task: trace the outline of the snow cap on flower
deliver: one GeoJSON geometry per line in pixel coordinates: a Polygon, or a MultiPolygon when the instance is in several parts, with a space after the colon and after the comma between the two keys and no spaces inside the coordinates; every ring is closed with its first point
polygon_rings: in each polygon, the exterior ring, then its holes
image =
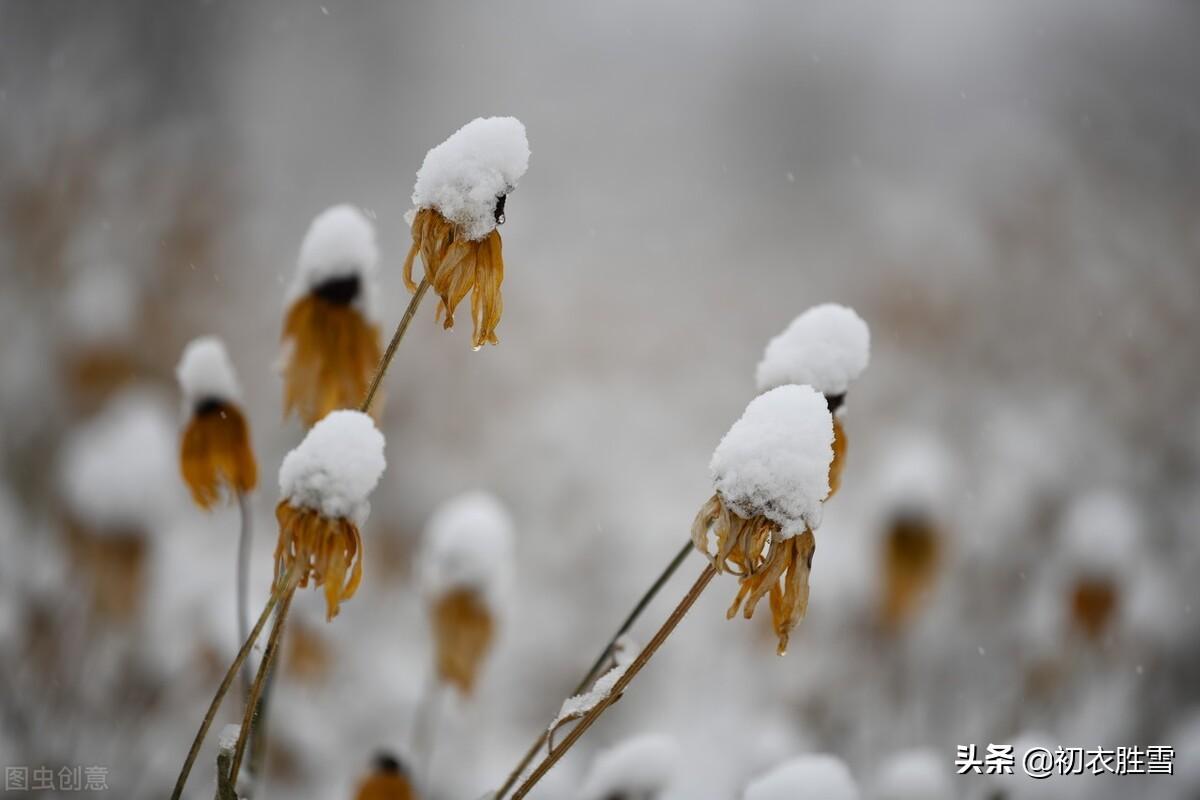
{"type": "Polygon", "coordinates": [[[870,335],[868,326],[854,310],[838,304],[828,303],[810,308],[794,319],[783,332],[771,339],[757,368],[756,381],[759,392],[790,384],[808,384],[829,398],[843,395],[850,385],[865,369],[869,360],[870,335]]]}
{"type": "Polygon", "coordinates": [[[315,217],[302,241],[298,258],[296,284],[293,288],[291,300],[319,287],[343,279],[359,279],[359,293],[364,295],[363,307],[368,317],[374,317],[374,295],[379,256],[374,225],[361,210],[349,204],[339,204],[326,209],[315,217]]]}
{"type": "Polygon", "coordinates": [[[386,465],[384,454],[385,439],[369,415],[356,411],[340,410],[328,414],[310,429],[300,444],[285,456],[280,468],[279,479],[282,494],[292,507],[313,509],[326,518],[348,518],[360,526],[364,523],[369,512],[369,495],[378,483],[386,465]]]}
{"type": "Polygon", "coordinates": [[[436,510],[427,524],[423,551],[420,563],[420,581],[425,592],[432,597],[442,596],[449,592],[464,589],[472,591],[493,609],[501,599],[510,574],[513,555],[513,522],[507,510],[495,496],[485,491],[471,491],[451,499],[436,510]]]}
{"type": "Polygon", "coordinates": [[[846,766],[837,758],[827,755],[805,755],[790,760],[749,784],[743,796],[743,800],[857,800],[860,796],[856,785],[846,766]]]}
{"type": "Polygon", "coordinates": [[[219,337],[203,336],[188,342],[175,372],[188,407],[206,400],[214,400],[235,404],[240,400],[240,389],[233,366],[225,346],[219,337]]]}
{"type": "Polygon", "coordinates": [[[634,736],[623,741],[596,756],[583,782],[578,800],[606,800],[617,797],[653,800],[663,793],[675,777],[682,758],[682,750],[674,738],[668,735],[651,733],[634,736]]]}
{"type": "Polygon", "coordinates": [[[731,510],[746,519],[761,515],[779,525],[782,539],[788,538],[820,525],[822,502],[829,493],[828,474],[832,458],[833,422],[824,397],[809,386],[786,385],[770,390],[751,401],[741,418],[730,428],[715,450],[710,465],[716,491],[731,510]]]}
{"type": "Polygon", "coordinates": [[[61,477],[66,500],[73,515],[97,532],[127,532],[131,529],[145,531],[164,519],[178,498],[175,471],[176,431],[169,414],[157,396],[144,391],[134,390],[117,397],[95,418],[73,432],[65,443],[61,477]]]}
{"type": "Polygon", "coordinates": [[[897,753],[887,760],[881,768],[875,784],[876,788],[874,796],[878,800],[953,800],[955,794],[942,756],[932,749],[918,749],[897,753]]]}
{"type": "Polygon", "coordinates": [[[1067,564],[1077,572],[1089,577],[1118,578],[1129,574],[1138,558],[1142,527],[1138,512],[1129,499],[1115,491],[1097,490],[1085,494],[1074,500],[1068,509],[1060,527],[1061,546],[1067,564]]]}
{"type": "Polygon", "coordinates": [[[428,152],[417,174],[412,199],[417,208],[434,208],[457,227],[467,240],[481,240],[498,225],[497,201],[514,189],[527,169],[530,153],[524,125],[514,117],[475,118],[428,152]]]}

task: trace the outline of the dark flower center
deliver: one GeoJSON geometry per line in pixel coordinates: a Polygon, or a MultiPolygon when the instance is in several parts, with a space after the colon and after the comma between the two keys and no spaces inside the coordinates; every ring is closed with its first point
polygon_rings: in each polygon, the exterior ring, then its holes
{"type": "Polygon", "coordinates": [[[312,293],[319,298],[335,305],[348,305],[359,296],[360,288],[360,277],[356,274],[331,278],[319,284],[312,289],[312,293]]]}
{"type": "Polygon", "coordinates": [[[497,198],[494,210],[494,218],[497,225],[505,224],[505,207],[507,195],[501,195],[497,198]]]}
{"type": "Polygon", "coordinates": [[[406,771],[397,757],[390,753],[386,752],[382,752],[375,756],[374,765],[377,771],[387,774],[404,774],[406,771]]]}
{"type": "Polygon", "coordinates": [[[832,395],[825,395],[827,403],[828,409],[831,414],[835,412],[843,405],[845,398],[845,393],[832,395]]]}
{"type": "Polygon", "coordinates": [[[226,406],[225,401],[219,398],[210,396],[202,398],[195,404],[195,416],[201,416],[217,414],[223,414],[226,406]]]}

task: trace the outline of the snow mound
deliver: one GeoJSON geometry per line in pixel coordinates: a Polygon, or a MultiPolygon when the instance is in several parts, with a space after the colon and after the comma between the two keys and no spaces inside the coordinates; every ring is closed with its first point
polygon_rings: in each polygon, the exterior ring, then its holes
{"type": "Polygon", "coordinates": [[[895,754],[884,763],[877,778],[874,797],[878,800],[954,800],[955,796],[944,757],[933,749],[916,749],[895,754]]]}
{"type": "Polygon", "coordinates": [[[913,429],[896,432],[890,435],[879,459],[876,493],[887,514],[908,513],[937,518],[947,513],[956,493],[956,474],[960,471],[954,457],[937,433],[913,429]]]}
{"type": "Polygon", "coordinates": [[[73,432],[66,441],[61,471],[61,485],[71,512],[94,533],[147,533],[166,517],[179,495],[176,459],[176,429],[159,398],[147,392],[134,390],[116,398],[96,417],[73,432]]]}
{"type": "Polygon", "coordinates": [[[856,784],[845,765],[837,758],[827,755],[806,755],[792,759],[751,783],[743,794],[743,800],[858,800],[859,794],[856,784]]]}
{"type": "Polygon", "coordinates": [[[1075,572],[1094,577],[1111,577],[1126,574],[1137,561],[1142,530],[1141,518],[1137,510],[1128,498],[1114,491],[1098,490],[1084,494],[1073,501],[1064,516],[1059,532],[1061,544],[1066,562],[1075,572]]]}
{"type": "Polygon", "coordinates": [[[240,390],[232,362],[222,341],[216,336],[205,336],[193,340],[187,344],[176,370],[176,375],[186,402],[189,406],[209,398],[228,402],[240,401],[240,390]]]}
{"type": "Polygon", "coordinates": [[[421,585],[429,597],[437,597],[454,590],[471,589],[493,609],[497,608],[504,594],[512,569],[513,547],[513,521],[503,505],[494,495],[484,491],[473,491],[458,496],[446,502],[434,512],[427,525],[423,550],[419,565],[421,585]]]}
{"type": "Polygon", "coordinates": [[[374,310],[379,253],[374,225],[361,210],[349,204],[339,204],[326,209],[315,217],[303,238],[298,258],[296,282],[289,296],[289,302],[332,279],[356,277],[361,279],[362,309],[373,317],[374,310]]]}
{"type": "Polygon", "coordinates": [[[710,465],[716,490],[731,509],[744,518],[763,515],[780,525],[783,539],[820,525],[822,502],[828,494],[828,472],[832,457],[832,419],[825,398],[809,386],[788,385],[772,389],[751,401],[741,418],[730,428],[715,450],[710,465]]]}
{"type": "Polygon", "coordinates": [[[338,410],[330,413],[310,429],[300,444],[286,455],[280,468],[279,478],[281,492],[292,506],[314,509],[327,518],[347,517],[362,526],[369,513],[369,496],[379,481],[385,468],[384,447],[385,441],[371,417],[358,411],[338,410]]]}
{"type": "Polygon", "coordinates": [[[868,326],[856,312],[846,306],[828,303],[813,307],[796,317],[783,332],[770,340],[755,373],[759,392],[789,384],[810,385],[827,396],[843,395],[869,363],[870,336],[868,326]]]}
{"type": "Polygon", "coordinates": [[[530,153],[524,125],[514,117],[475,118],[428,152],[417,174],[411,202],[419,208],[434,208],[447,219],[456,224],[468,240],[482,239],[497,227],[496,204],[498,199],[514,190],[527,169],[530,153]]]}
{"type": "Polygon", "coordinates": [[[653,800],[669,786],[678,770],[682,757],[682,750],[674,738],[668,735],[651,733],[632,737],[598,754],[583,782],[578,800],[607,800],[614,797],[629,797],[653,800]]]}

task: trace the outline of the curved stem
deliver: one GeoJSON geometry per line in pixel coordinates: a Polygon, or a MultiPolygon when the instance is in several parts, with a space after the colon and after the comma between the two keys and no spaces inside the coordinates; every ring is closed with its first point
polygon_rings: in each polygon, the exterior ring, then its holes
{"type": "MultiPolygon", "coordinates": [[[[690,537],[663,571],[637,602],[631,611],[601,651],[592,666],[571,694],[578,695],[587,689],[600,675],[617,641],[631,629],[633,625],[661,589],[673,575],[689,554],[693,548],[690,537]]],[[[549,734],[548,730],[543,730],[508,777],[505,782],[495,794],[495,800],[501,800],[516,783],[530,762],[534,759],[545,743],[549,734]]]]}
{"type": "Polygon", "coordinates": [[[427,278],[423,278],[417,287],[404,314],[399,322],[391,340],[384,353],[364,399],[359,409],[362,413],[367,413],[387,371],[398,347],[408,327],[411,322],[424,295],[431,286],[427,278]]]}
{"type": "Polygon", "coordinates": [[[652,638],[614,685],[610,693],[582,718],[557,747],[551,751],[512,796],[512,800],[524,798],[599,717],[606,709],[619,699],[626,688],[673,631],[709,583],[717,573],[710,563],[703,570],[693,585],[652,638]]]}
{"type": "MultiPolygon", "coordinates": [[[[236,572],[236,604],[237,626],[240,641],[247,641],[249,634],[248,587],[250,554],[253,537],[252,513],[247,493],[237,492],[237,499],[240,515],[240,526],[237,567],[236,572]]],[[[248,695],[251,678],[249,667],[245,665],[241,672],[242,695],[244,700],[248,695]]]]}
{"type": "Polygon", "coordinates": [[[185,785],[203,742],[219,708],[221,703],[266,624],[280,597],[278,590],[272,592],[260,616],[226,673],[207,711],[187,756],[171,796],[171,800],[180,800],[185,785]]]}
{"type": "Polygon", "coordinates": [[[231,784],[236,787],[239,772],[258,707],[258,703],[263,687],[277,654],[287,616],[299,581],[289,575],[274,621],[264,656],[255,677],[246,705],[229,775],[231,784]]]}

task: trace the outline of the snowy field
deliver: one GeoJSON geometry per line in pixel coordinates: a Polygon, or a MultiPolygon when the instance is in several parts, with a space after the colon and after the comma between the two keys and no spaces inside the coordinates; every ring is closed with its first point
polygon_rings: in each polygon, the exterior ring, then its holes
{"type": "MultiPolygon", "coordinates": [[[[528,795],[535,800],[1194,800],[1200,796],[1200,40],[1200,7],[1172,0],[863,3],[460,3],[0,0],[0,758],[7,796],[168,798],[211,698],[239,648],[239,536],[245,521],[249,624],[271,597],[282,525],[282,581],[313,553],[321,572],[293,596],[262,723],[242,771],[243,798],[475,800],[496,789],[556,715],[555,745],[633,669],[637,677],[528,795]],[[777,606],[727,620],[740,578],[719,573],[644,669],[629,666],[710,562],[693,551],[641,616],[593,691],[570,697],[615,628],[688,539],[710,501],[736,517],[729,536],[763,534],[789,566],[777,606]],[[419,281],[450,227],[460,239],[418,310],[367,416],[325,409],[356,405],[410,299],[404,267],[415,234],[426,241],[410,272],[419,281]],[[829,302],[851,307],[870,329],[843,326],[809,326],[764,350],[804,310],[829,302]],[[1039,746],[1061,758],[1082,747],[1080,774],[1026,778],[1021,757],[1039,746]],[[245,456],[215,496],[197,490],[212,441],[245,456]],[[475,282],[448,332],[434,316],[466,263],[475,282]],[[345,375],[307,371],[305,359],[334,340],[345,375]],[[362,788],[383,752],[399,763],[395,781],[362,788]],[[823,503],[831,456],[844,443],[839,489],[823,503]],[[473,128],[425,156],[475,117],[512,117],[473,128]],[[495,284],[503,234],[502,314],[495,284]]],[[[246,687],[237,675],[198,756],[183,798],[214,798],[219,739],[236,738],[246,687]]],[[[246,680],[268,652],[266,632],[250,654],[246,680]]],[[[740,539],[727,565],[755,555],[740,539]]]]}

